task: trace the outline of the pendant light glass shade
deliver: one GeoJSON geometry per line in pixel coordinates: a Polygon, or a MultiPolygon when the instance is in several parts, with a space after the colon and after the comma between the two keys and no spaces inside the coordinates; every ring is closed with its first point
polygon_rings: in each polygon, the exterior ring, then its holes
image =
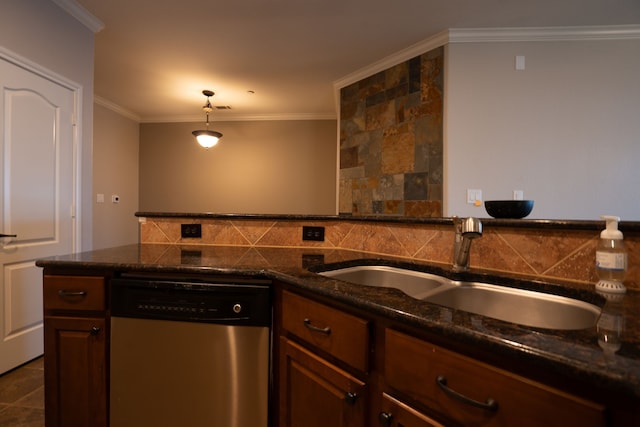
{"type": "Polygon", "coordinates": [[[210,148],[216,145],[222,136],[220,132],[215,131],[211,131],[208,129],[209,123],[209,113],[213,111],[213,108],[209,100],[210,97],[214,95],[214,92],[207,90],[203,90],[203,94],[207,97],[207,101],[203,108],[206,114],[206,130],[198,130],[191,132],[195,136],[198,143],[200,145],[204,148],[210,148]]]}
{"type": "Polygon", "coordinates": [[[210,148],[216,145],[219,141],[222,136],[220,132],[205,130],[196,130],[191,133],[196,137],[197,142],[204,148],[210,148]]]}

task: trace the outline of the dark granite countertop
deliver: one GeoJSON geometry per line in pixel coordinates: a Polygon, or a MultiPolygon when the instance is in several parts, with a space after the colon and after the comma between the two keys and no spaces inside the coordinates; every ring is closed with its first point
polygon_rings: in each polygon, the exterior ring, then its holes
{"type": "Polygon", "coordinates": [[[258,276],[281,280],[295,287],[416,328],[505,357],[513,357],[535,365],[552,375],[556,373],[580,379],[617,393],[622,393],[635,400],[640,397],[640,292],[629,291],[618,301],[610,301],[595,293],[592,286],[572,283],[547,283],[511,276],[497,277],[481,271],[470,271],[454,277],[448,266],[409,262],[401,259],[342,250],[294,248],[195,246],[140,244],[54,257],[38,260],[35,265],[49,269],[84,271],[96,270],[121,272],[128,271],[144,271],[160,273],[228,274],[238,276],[258,276]],[[585,300],[603,307],[602,321],[620,327],[619,348],[615,351],[603,349],[599,343],[597,327],[574,331],[562,331],[531,328],[447,308],[414,299],[395,289],[356,285],[318,275],[314,271],[362,264],[395,265],[430,272],[463,280],[489,281],[509,286],[536,289],[585,300]]]}
{"type": "MultiPolygon", "coordinates": [[[[150,212],[135,212],[135,217],[164,218],[219,219],[266,220],[318,221],[349,221],[410,224],[442,224],[451,225],[453,219],[449,217],[423,218],[397,216],[325,215],[281,214],[232,214],[210,213],[150,212]]],[[[605,222],[601,220],[544,219],[498,219],[481,217],[484,225],[491,227],[526,228],[545,229],[578,230],[588,230],[601,231],[605,226],[605,222]]],[[[621,221],[618,228],[624,232],[640,232],[640,221],[621,221]]]]}

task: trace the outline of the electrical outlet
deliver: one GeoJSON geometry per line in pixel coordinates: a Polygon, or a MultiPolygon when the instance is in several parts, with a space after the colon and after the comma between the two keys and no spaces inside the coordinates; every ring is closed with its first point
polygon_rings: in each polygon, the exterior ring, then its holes
{"type": "Polygon", "coordinates": [[[324,241],[325,227],[319,226],[302,226],[302,240],[313,241],[324,241]]]}
{"type": "Polygon", "coordinates": [[[181,224],[181,237],[184,238],[200,238],[202,237],[202,233],[201,224],[181,224]]]}

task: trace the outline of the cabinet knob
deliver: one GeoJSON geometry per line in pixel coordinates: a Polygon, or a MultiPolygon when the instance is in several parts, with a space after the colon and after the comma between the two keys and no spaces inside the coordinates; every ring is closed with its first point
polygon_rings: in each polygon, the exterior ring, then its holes
{"type": "Polygon", "coordinates": [[[393,416],[391,413],[385,412],[380,412],[378,418],[380,426],[385,427],[391,427],[392,425],[393,416]]]}
{"type": "Polygon", "coordinates": [[[100,328],[95,326],[91,328],[89,332],[90,334],[90,335],[94,336],[98,334],[100,332],[100,328]]]}
{"type": "Polygon", "coordinates": [[[346,392],[344,396],[344,399],[346,403],[350,405],[354,405],[355,404],[358,397],[357,393],[351,392],[346,392]]]}

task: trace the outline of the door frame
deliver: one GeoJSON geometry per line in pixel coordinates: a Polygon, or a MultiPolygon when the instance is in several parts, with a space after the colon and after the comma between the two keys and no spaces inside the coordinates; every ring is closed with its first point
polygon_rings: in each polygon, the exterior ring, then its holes
{"type": "Polygon", "coordinates": [[[72,252],[78,252],[82,250],[82,195],[81,186],[82,166],[81,162],[82,156],[82,125],[83,121],[82,112],[83,86],[47,68],[1,46],[0,47],[0,59],[4,60],[12,64],[61,86],[73,92],[74,107],[72,141],[72,163],[73,167],[72,174],[73,185],[72,186],[72,205],[71,209],[72,231],[72,252]]]}

